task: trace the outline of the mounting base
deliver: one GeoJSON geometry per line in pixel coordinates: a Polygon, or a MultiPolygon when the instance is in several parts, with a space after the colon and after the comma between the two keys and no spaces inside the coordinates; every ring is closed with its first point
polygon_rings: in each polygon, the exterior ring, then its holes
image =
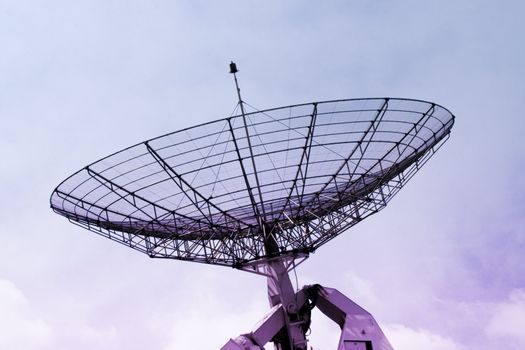
{"type": "Polygon", "coordinates": [[[309,328],[310,320],[310,312],[315,306],[333,321],[341,327],[341,334],[337,350],[394,350],[371,314],[354,302],[335,289],[314,285],[304,287],[295,294],[295,299],[300,306],[297,313],[300,319],[296,321],[296,325],[302,326],[304,343],[290,345],[290,343],[282,342],[282,337],[290,325],[287,315],[289,313],[282,304],[275,305],[271,310],[259,323],[252,332],[241,335],[235,339],[230,339],[220,350],[263,350],[266,343],[273,341],[276,350],[287,350],[306,349],[306,340],[304,335],[309,328]]]}

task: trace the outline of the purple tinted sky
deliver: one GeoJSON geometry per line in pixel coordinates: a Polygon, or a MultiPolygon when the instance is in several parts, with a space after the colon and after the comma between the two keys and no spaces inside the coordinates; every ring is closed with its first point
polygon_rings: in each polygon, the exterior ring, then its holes
{"type": "MultiPolygon", "coordinates": [[[[264,279],[221,267],[151,259],[71,225],[48,209],[48,197],[59,181],[88,163],[131,144],[170,131],[229,115],[236,103],[234,86],[226,64],[232,59],[238,62],[244,99],[260,108],[325,99],[394,96],[431,100],[446,106],[458,117],[450,140],[383,212],[365,221],[325,246],[298,269],[299,285],[316,282],[337,288],[374,313],[398,350],[525,349],[525,154],[523,102],[525,98],[525,25],[522,18],[525,8],[522,1],[334,1],[311,7],[299,1],[208,1],[4,1],[0,5],[0,115],[2,119],[0,233],[3,248],[0,261],[0,348],[5,349],[217,349],[230,337],[248,330],[267,310],[264,279]]],[[[318,314],[312,326],[311,344],[317,349],[335,348],[337,329],[318,314]]]]}

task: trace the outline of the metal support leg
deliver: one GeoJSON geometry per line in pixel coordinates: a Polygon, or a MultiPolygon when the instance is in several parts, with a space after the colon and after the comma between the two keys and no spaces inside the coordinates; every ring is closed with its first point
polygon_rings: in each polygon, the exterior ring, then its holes
{"type": "Polygon", "coordinates": [[[371,314],[335,289],[322,287],[317,298],[316,305],[319,309],[323,313],[340,326],[342,331],[337,350],[394,350],[377,323],[371,314]]]}
{"type": "Polygon", "coordinates": [[[258,323],[253,332],[241,335],[234,340],[232,339],[224,346],[220,350],[256,350],[263,349],[264,345],[271,341],[274,336],[286,325],[284,315],[284,311],[282,305],[277,305],[258,323]]]}
{"type": "Polygon", "coordinates": [[[275,350],[302,350],[307,348],[307,341],[305,335],[306,330],[304,326],[307,321],[306,316],[309,320],[309,315],[304,315],[300,314],[299,309],[306,300],[298,300],[298,296],[295,292],[291,283],[287,270],[281,260],[269,262],[267,267],[268,279],[268,294],[270,305],[274,306],[279,304],[283,306],[284,314],[285,328],[274,338],[275,350]]]}

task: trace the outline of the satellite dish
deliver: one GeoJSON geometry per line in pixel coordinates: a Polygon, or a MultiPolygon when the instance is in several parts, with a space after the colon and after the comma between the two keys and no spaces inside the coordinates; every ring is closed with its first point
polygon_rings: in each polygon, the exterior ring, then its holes
{"type": "Polygon", "coordinates": [[[360,221],[384,208],[389,201],[449,137],[455,118],[446,108],[432,102],[397,98],[370,98],[321,101],[247,112],[238,87],[236,64],[229,65],[237,86],[240,114],[167,134],[135,145],[101,159],[83,168],[62,182],[51,194],[51,208],[74,223],[103,236],[154,257],[167,258],[227,266],[268,276],[270,303],[274,308],[257,330],[228,342],[222,350],[261,349],[266,342],[273,341],[277,349],[306,349],[306,334],[310,320],[310,310],[316,305],[342,327],[343,331],[338,349],[392,349],[370,314],[334,289],[310,285],[296,292],[291,285],[288,272],[318,248],[360,221]],[[366,327],[360,324],[364,318],[371,322],[366,327]]]}

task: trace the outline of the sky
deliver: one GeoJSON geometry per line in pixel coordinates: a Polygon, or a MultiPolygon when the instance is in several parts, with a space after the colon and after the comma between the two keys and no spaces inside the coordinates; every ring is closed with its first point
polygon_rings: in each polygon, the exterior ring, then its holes
{"type": "MultiPolygon", "coordinates": [[[[178,129],[229,116],[237,103],[233,80],[227,69],[231,59],[237,63],[243,98],[258,109],[329,99],[390,96],[429,100],[447,107],[457,117],[450,139],[390,203],[387,207],[328,243],[297,268],[298,287],[316,282],[339,290],[373,314],[396,350],[525,349],[525,117],[522,110],[525,97],[525,4],[521,1],[382,0],[372,1],[327,1],[317,4],[300,1],[160,1],[57,1],[0,0],[0,189],[2,196],[0,203],[0,348],[25,350],[72,349],[220,349],[228,339],[249,331],[268,310],[265,278],[223,267],[153,259],[72,225],[49,209],[49,196],[60,181],[87,164],[130,145],[178,129]]],[[[336,348],[339,329],[317,311],[314,315],[310,344],[316,350],[336,348]]]]}

